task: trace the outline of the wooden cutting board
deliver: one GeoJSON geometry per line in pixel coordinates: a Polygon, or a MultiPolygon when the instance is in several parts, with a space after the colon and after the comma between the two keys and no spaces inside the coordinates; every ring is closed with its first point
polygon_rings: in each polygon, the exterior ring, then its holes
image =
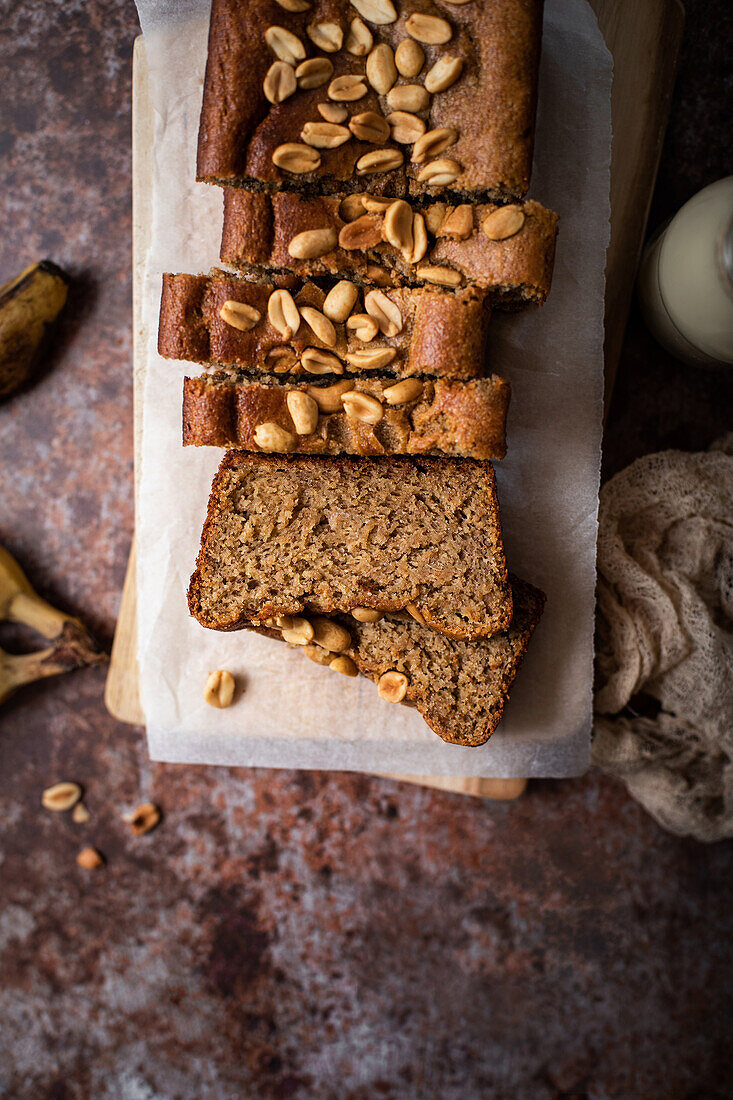
{"type": "MultiPolygon", "coordinates": [[[[679,0],[590,0],[614,60],[614,79],[612,95],[611,234],[608,253],[605,322],[605,407],[608,408],[629,309],[669,109],[684,21],[684,10],[679,0]]],[[[139,455],[145,338],[141,316],[142,286],[145,256],[150,237],[153,125],[144,44],[141,36],[135,42],[133,63],[133,278],[135,457],[139,455]]],[[[139,697],[137,658],[135,547],[133,543],[123,590],[105,694],[106,707],[120,721],[145,724],[139,697]]],[[[509,799],[519,796],[527,783],[525,779],[485,779],[469,777],[395,776],[410,782],[481,797],[509,799]]]]}

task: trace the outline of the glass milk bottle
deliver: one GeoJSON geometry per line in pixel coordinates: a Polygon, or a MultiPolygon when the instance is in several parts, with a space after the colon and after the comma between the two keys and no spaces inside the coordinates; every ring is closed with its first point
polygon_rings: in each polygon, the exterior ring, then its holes
{"type": "Polygon", "coordinates": [[[688,201],[662,230],[649,243],[642,258],[637,287],[641,309],[648,327],[656,339],[675,357],[691,365],[713,367],[733,364],[733,175],[705,188],[688,201]]]}

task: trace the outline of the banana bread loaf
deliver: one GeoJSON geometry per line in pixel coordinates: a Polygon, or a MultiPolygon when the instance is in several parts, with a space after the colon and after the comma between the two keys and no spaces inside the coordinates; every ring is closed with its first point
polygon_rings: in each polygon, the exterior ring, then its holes
{"type": "Polygon", "coordinates": [[[449,195],[501,202],[527,193],[531,168],[542,16],[542,0],[494,0],[484,3],[434,3],[430,0],[379,0],[213,0],[198,150],[198,178],[207,182],[270,190],[294,189],[316,194],[370,191],[392,197],[449,195]]]}
{"type": "MultiPolygon", "coordinates": [[[[303,646],[305,655],[320,664],[348,672],[353,671],[342,659],[349,658],[360,672],[378,685],[379,695],[387,701],[416,707],[430,728],[446,742],[475,747],[486,742],[496,728],[530,640],[542,614],[545,596],[540,590],[512,576],[514,615],[509,629],[490,638],[476,641],[455,640],[421,626],[407,615],[389,615],[376,622],[361,622],[348,615],[323,620],[316,616],[312,621],[313,637],[309,642],[304,628],[293,631],[291,622],[283,621],[286,637],[303,646]]],[[[274,638],[283,638],[283,629],[276,626],[259,630],[274,638]]]]}
{"type": "Polygon", "coordinates": [[[513,309],[544,302],[550,290],[558,216],[534,201],[498,207],[491,205],[433,203],[421,210],[402,200],[389,201],[368,195],[313,197],[291,193],[269,194],[226,188],[220,260],[238,267],[254,265],[269,271],[290,271],[304,277],[334,274],[377,286],[434,284],[447,289],[471,285],[488,291],[494,308],[513,309]]]}
{"type": "Polygon", "coordinates": [[[298,616],[302,612],[328,614],[362,607],[385,611],[408,610],[435,630],[457,638],[487,637],[509,627],[512,608],[492,466],[469,459],[381,457],[371,459],[270,455],[228,451],[213,482],[196,568],[189,586],[189,609],[202,625],[222,631],[263,624],[277,616],[298,616]]]}
{"type": "Polygon", "coordinates": [[[184,379],[183,412],[183,445],[237,447],[251,451],[293,452],[330,455],[439,454],[486,459],[502,459],[506,453],[505,425],[511,386],[498,376],[465,382],[434,380],[379,378],[342,379],[335,383],[297,384],[239,381],[222,374],[184,379]]]}
{"type": "Polygon", "coordinates": [[[208,366],[235,368],[243,374],[336,375],[378,371],[399,377],[418,374],[454,378],[472,378],[484,374],[484,347],[490,312],[486,292],[469,287],[450,293],[437,287],[364,289],[344,280],[324,287],[288,274],[267,278],[242,278],[216,269],[209,275],[164,274],[159,324],[158,349],[163,357],[188,360],[208,366]]]}

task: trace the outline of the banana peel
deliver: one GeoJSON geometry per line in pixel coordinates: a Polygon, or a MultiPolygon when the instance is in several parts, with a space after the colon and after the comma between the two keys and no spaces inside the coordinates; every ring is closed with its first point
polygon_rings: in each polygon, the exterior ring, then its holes
{"type": "Polygon", "coordinates": [[[104,664],[109,660],[79,620],[60,611],[38,596],[20,567],[7,550],[0,546],[0,620],[25,624],[39,633],[52,643],[49,647],[33,653],[18,655],[0,649],[0,704],[22,685],[37,680],[87,666],[104,664]]]}
{"type": "Polygon", "coordinates": [[[49,260],[42,260],[28,268],[15,278],[0,286],[0,401],[10,396],[28,381],[38,363],[53,326],[66,303],[69,279],[62,270],[49,260]]]}

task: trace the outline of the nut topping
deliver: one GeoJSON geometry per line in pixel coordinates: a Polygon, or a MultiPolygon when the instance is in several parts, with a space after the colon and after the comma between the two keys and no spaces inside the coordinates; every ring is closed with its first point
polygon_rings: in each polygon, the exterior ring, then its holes
{"type": "Polygon", "coordinates": [[[455,143],[458,139],[458,132],[451,127],[431,129],[415,142],[411,160],[415,163],[422,163],[430,157],[437,155],[455,143]]]}
{"type": "Polygon", "coordinates": [[[283,170],[298,174],[313,172],[320,166],[321,161],[320,154],[315,150],[307,145],[293,142],[288,142],[277,147],[272,154],[272,160],[275,165],[283,170]]]}
{"type": "Polygon", "coordinates": [[[295,73],[291,65],[282,61],[276,61],[270,66],[263,82],[264,93],[269,102],[277,104],[282,102],[295,92],[297,85],[295,73]]]}
{"type": "Polygon", "coordinates": [[[316,47],[326,52],[336,52],[341,49],[343,42],[343,31],[339,24],[334,22],[323,22],[310,25],[305,29],[308,36],[316,47]]]}
{"type": "Polygon", "coordinates": [[[362,74],[347,74],[336,77],[329,85],[327,93],[330,99],[339,102],[349,102],[359,100],[367,94],[367,88],[362,74]]]}
{"type": "MultiPolygon", "coordinates": [[[[329,664],[329,668],[334,671],[346,675],[350,677],[354,677],[358,675],[358,670],[353,660],[349,656],[342,655],[332,660],[329,664]]],[[[361,1],[366,3],[366,0],[361,1]]]]}
{"type": "Polygon", "coordinates": [[[382,404],[378,399],[356,390],[343,394],[341,401],[347,416],[368,424],[375,425],[383,418],[384,412],[382,404]]]}
{"type": "Polygon", "coordinates": [[[413,221],[412,209],[405,200],[397,200],[390,205],[385,213],[383,227],[384,239],[402,252],[411,250],[413,242],[412,220],[413,221]]]}
{"type": "Polygon", "coordinates": [[[303,617],[294,617],[286,616],[278,619],[278,625],[283,624],[281,627],[283,640],[293,645],[306,645],[312,642],[314,637],[314,630],[312,625],[309,620],[303,617]]]}
{"type": "Polygon", "coordinates": [[[424,84],[428,92],[432,94],[441,92],[452,86],[460,77],[463,67],[463,62],[461,58],[444,55],[438,59],[425,76],[424,84]]]}
{"type": "Polygon", "coordinates": [[[336,248],[337,240],[336,229],[329,227],[306,230],[293,237],[289,243],[288,248],[290,255],[297,259],[312,259],[322,256],[336,248]]]}
{"type": "Polygon", "coordinates": [[[385,148],[368,153],[359,158],[356,163],[357,174],[363,175],[394,170],[403,164],[404,158],[402,150],[385,148]]]}
{"type": "Polygon", "coordinates": [[[425,165],[418,174],[418,181],[425,183],[430,186],[444,186],[455,182],[459,177],[462,171],[461,165],[453,159],[446,158],[433,161],[425,165]]]}
{"type": "Polygon", "coordinates": [[[271,324],[285,340],[289,340],[298,330],[300,323],[300,314],[293,298],[289,291],[285,289],[280,289],[273,292],[268,301],[268,317],[271,324]]]}
{"type": "Polygon", "coordinates": [[[352,380],[343,380],[327,387],[307,386],[307,394],[312,397],[321,412],[326,413],[334,413],[342,410],[341,398],[343,394],[348,392],[354,388],[355,384],[352,380]]]}
{"type": "Polygon", "coordinates": [[[204,690],[204,698],[207,703],[215,708],[222,709],[228,707],[233,699],[235,688],[235,680],[231,673],[225,670],[217,670],[210,673],[207,679],[204,690]]]}
{"type": "Polygon", "coordinates": [[[303,652],[306,657],[318,664],[322,666],[328,666],[333,659],[333,655],[316,645],[309,644],[304,647],[303,652]]]}
{"type": "Polygon", "coordinates": [[[318,423],[319,411],[316,401],[306,393],[296,390],[287,393],[286,404],[298,436],[306,436],[312,434],[316,429],[318,423]]]}
{"type": "Polygon", "coordinates": [[[425,218],[428,231],[433,235],[437,235],[450,208],[444,203],[432,203],[425,211],[425,218]]]}
{"type": "Polygon", "coordinates": [[[354,284],[342,279],[330,290],[325,299],[322,307],[324,315],[333,322],[343,323],[351,312],[358,298],[358,289],[354,284]]]}
{"type": "Polygon", "coordinates": [[[333,653],[342,653],[351,646],[351,636],[346,628],[326,617],[315,615],[311,620],[314,632],[313,641],[322,648],[333,653]]]}
{"type": "Polygon", "coordinates": [[[415,213],[413,216],[412,231],[413,237],[413,243],[410,251],[402,254],[407,263],[408,262],[414,264],[420,261],[427,252],[428,242],[425,219],[421,213],[415,213]]]}
{"type": "Polygon", "coordinates": [[[375,623],[381,621],[384,616],[383,612],[369,608],[361,607],[356,607],[351,610],[351,616],[359,622],[366,623],[375,623]]]}
{"type": "Polygon", "coordinates": [[[241,331],[249,331],[257,324],[261,316],[260,312],[251,305],[232,300],[226,300],[219,311],[219,315],[226,324],[241,331]]]}
{"type": "Polygon", "coordinates": [[[352,222],[363,215],[366,211],[364,194],[350,194],[342,199],[339,206],[339,217],[346,223],[352,222]]]}
{"type": "Polygon", "coordinates": [[[418,399],[422,395],[424,386],[422,380],[409,378],[402,380],[384,389],[383,394],[384,400],[391,406],[402,404],[418,399]]]}
{"type": "Polygon", "coordinates": [[[294,449],[296,441],[294,436],[274,422],[268,421],[257,426],[253,432],[255,442],[261,451],[270,453],[287,453],[294,449]]]}
{"type": "Polygon", "coordinates": [[[361,19],[357,17],[351,21],[345,44],[345,49],[354,56],[364,56],[368,54],[373,44],[373,37],[370,30],[361,19]]]}
{"type": "Polygon", "coordinates": [[[462,282],[462,277],[461,273],[452,268],[445,266],[422,265],[416,269],[417,276],[425,281],[439,285],[450,287],[458,287],[462,282]]]}
{"type": "Polygon", "coordinates": [[[410,602],[406,604],[405,609],[411,617],[421,625],[426,626],[426,620],[421,612],[414,603],[410,602]]]}
{"type": "Polygon", "coordinates": [[[346,250],[360,250],[365,251],[382,242],[382,217],[375,214],[365,214],[344,226],[339,232],[338,241],[340,247],[346,250]]]}
{"type": "Polygon", "coordinates": [[[307,145],[318,148],[330,149],[339,147],[350,139],[350,132],[346,127],[324,121],[310,121],[304,124],[300,137],[307,145]]]}
{"type": "Polygon", "coordinates": [[[353,6],[366,21],[379,25],[386,25],[397,21],[397,13],[391,0],[352,0],[353,6]]]}
{"type": "Polygon", "coordinates": [[[84,869],[89,870],[95,870],[101,868],[105,862],[104,858],[96,848],[90,847],[86,847],[78,853],[76,860],[77,864],[84,869]]]}
{"type": "Polygon", "coordinates": [[[91,814],[83,802],[78,802],[74,807],[72,811],[72,820],[78,824],[87,824],[91,818],[91,814]]]}
{"type": "Polygon", "coordinates": [[[397,353],[395,347],[385,347],[383,348],[366,349],[346,354],[345,358],[349,364],[358,370],[377,370],[385,367],[394,361],[397,353]]]}
{"type": "Polygon", "coordinates": [[[386,95],[396,82],[397,78],[397,71],[393,52],[390,46],[385,43],[381,43],[372,49],[367,58],[366,65],[366,76],[371,86],[381,95],[386,95]]]}
{"type": "Polygon", "coordinates": [[[382,290],[371,290],[365,296],[365,306],[369,315],[375,320],[382,334],[390,338],[396,335],[402,330],[403,320],[399,307],[382,290]]]}
{"type": "Polygon", "coordinates": [[[464,240],[471,236],[473,229],[473,207],[469,204],[463,204],[449,209],[447,214],[437,232],[437,236],[460,240],[464,240]]]}
{"type": "Polygon", "coordinates": [[[137,807],[130,816],[125,818],[135,836],[140,836],[145,835],[154,829],[159,823],[161,819],[161,815],[159,807],[150,801],[137,807]]]}
{"type": "Polygon", "coordinates": [[[305,90],[320,87],[329,80],[333,72],[333,63],[327,58],[316,57],[302,62],[295,71],[295,76],[299,87],[305,90]]]}
{"type": "Polygon", "coordinates": [[[404,674],[393,669],[382,674],[378,681],[378,691],[379,697],[388,702],[393,703],[399,703],[404,699],[409,685],[409,678],[404,674]]]}
{"type": "Polygon", "coordinates": [[[317,108],[322,118],[326,121],[333,123],[343,123],[348,117],[348,111],[343,105],[334,103],[327,102],[318,104],[317,108]]]}
{"type": "MultiPolygon", "coordinates": [[[[310,9],[310,0],[276,0],[277,3],[284,9],[290,12],[300,13],[310,9]]],[[[453,0],[453,2],[460,2],[460,0],[453,0]]]]}
{"type": "Polygon", "coordinates": [[[297,363],[297,356],[295,352],[292,348],[282,346],[272,348],[265,354],[265,368],[276,374],[283,374],[294,369],[297,363]]]}
{"type": "Polygon", "coordinates": [[[406,84],[393,87],[387,95],[388,104],[395,111],[405,111],[413,113],[427,110],[430,102],[430,96],[423,86],[416,84],[406,84]]]}
{"type": "Polygon", "coordinates": [[[336,343],[336,333],[333,325],[330,320],[326,317],[316,308],[309,306],[303,306],[299,308],[301,315],[318,339],[322,341],[327,347],[334,347],[336,343]]]}
{"type": "Polygon", "coordinates": [[[78,803],[82,796],[82,789],[80,785],[74,782],[62,781],[47,788],[42,792],[41,803],[45,809],[56,812],[63,812],[73,808],[78,803]]]}
{"type": "Polygon", "coordinates": [[[285,28],[274,25],[267,28],[265,32],[265,40],[268,46],[279,60],[283,61],[295,67],[297,63],[305,59],[306,53],[303,44],[298,37],[285,28]]]}
{"type": "Polygon", "coordinates": [[[390,128],[385,118],[374,111],[368,111],[353,116],[348,124],[353,136],[359,140],[377,144],[383,144],[390,138],[390,128]]]}
{"type": "Polygon", "coordinates": [[[337,356],[322,349],[310,347],[304,350],[301,356],[301,364],[308,373],[316,375],[331,373],[342,374],[344,370],[343,364],[337,356]]]}
{"type": "Polygon", "coordinates": [[[438,17],[418,12],[414,12],[407,20],[405,24],[405,29],[410,36],[420,42],[433,45],[444,44],[452,38],[452,28],[447,21],[438,17]]]}
{"type": "Polygon", "coordinates": [[[359,313],[353,314],[347,319],[346,324],[347,329],[353,331],[355,337],[362,342],[367,343],[374,339],[378,332],[378,326],[375,320],[368,314],[359,313]]]}
{"type": "Polygon", "coordinates": [[[504,240],[510,238],[521,230],[526,220],[525,213],[519,205],[511,204],[493,210],[483,219],[481,227],[485,235],[491,240],[504,240]]]}
{"type": "Polygon", "coordinates": [[[365,209],[368,213],[383,214],[387,210],[394,200],[387,198],[376,197],[368,194],[363,194],[363,201],[365,209]]]}
{"type": "Polygon", "coordinates": [[[423,67],[425,60],[425,54],[418,42],[411,38],[407,38],[400,42],[395,52],[395,64],[399,74],[406,78],[411,79],[417,76],[423,67]]]}
{"type": "Polygon", "coordinates": [[[390,126],[392,139],[399,144],[412,144],[416,141],[425,133],[426,127],[424,121],[414,114],[404,111],[394,111],[385,117],[390,126]]]}

